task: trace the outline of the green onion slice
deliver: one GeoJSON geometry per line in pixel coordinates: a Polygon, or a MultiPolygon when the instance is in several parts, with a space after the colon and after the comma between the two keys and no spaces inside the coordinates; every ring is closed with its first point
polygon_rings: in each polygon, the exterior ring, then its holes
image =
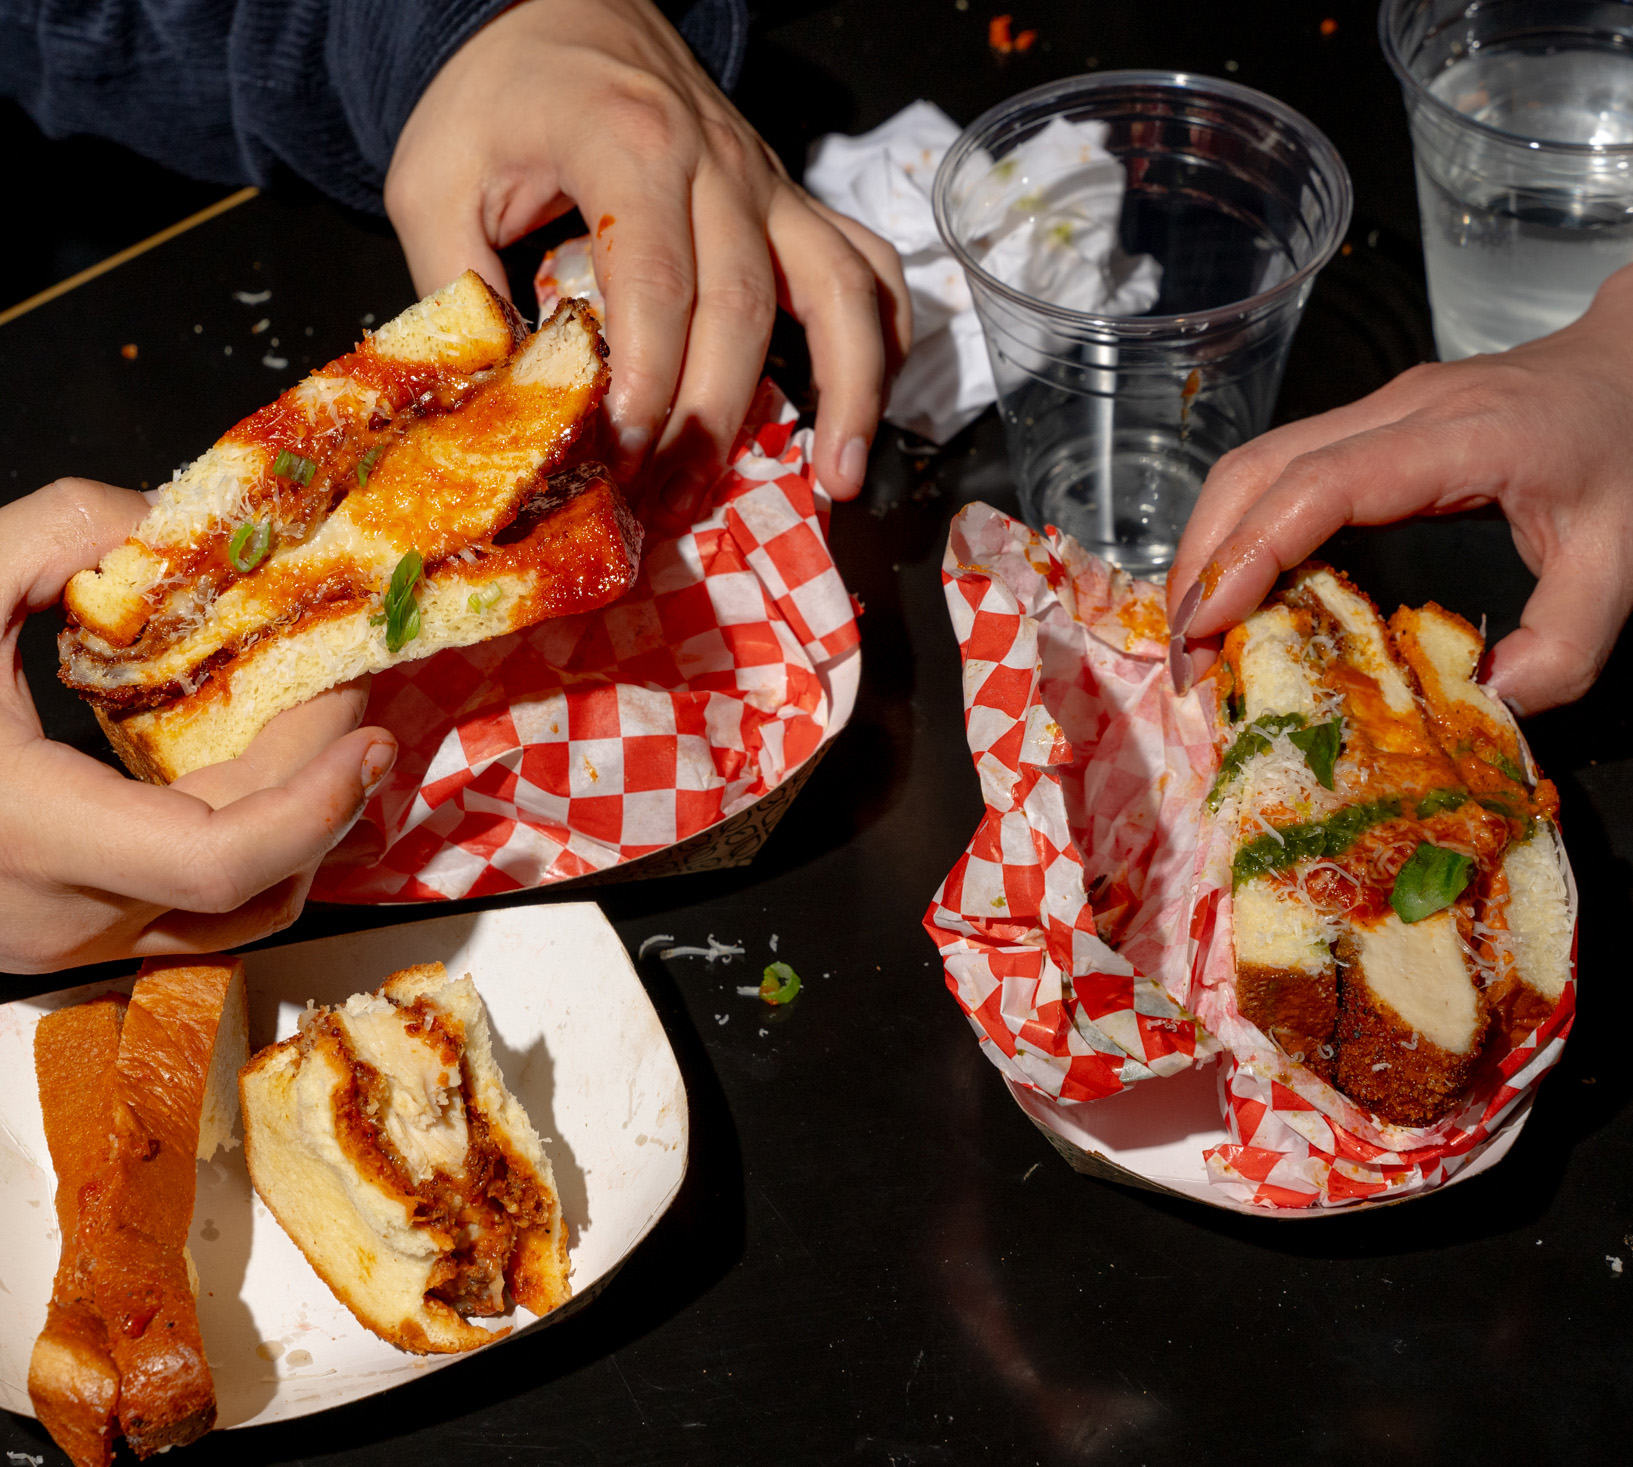
{"type": "Polygon", "coordinates": [[[1415,923],[1452,905],[1468,885],[1474,864],[1470,856],[1422,841],[1398,873],[1390,897],[1391,906],[1405,923],[1415,923]]]}
{"type": "Polygon", "coordinates": [[[366,487],[371,472],[384,450],[384,445],[376,445],[367,452],[358,463],[356,471],[356,478],[359,488],[366,487]]]}
{"type": "Polygon", "coordinates": [[[271,536],[271,522],[245,521],[236,528],[228,544],[228,557],[232,567],[242,573],[246,573],[254,569],[266,555],[270,546],[271,536]]]}
{"type": "Polygon", "coordinates": [[[278,477],[296,480],[306,487],[310,484],[317,467],[315,461],[300,456],[287,449],[279,451],[273,465],[273,474],[278,477]]]}
{"type": "Polygon", "coordinates": [[[491,584],[484,588],[471,592],[468,598],[468,606],[472,612],[483,612],[495,606],[503,596],[502,588],[496,584],[491,584]]]}
{"type": "Polygon", "coordinates": [[[800,990],[801,980],[795,971],[786,963],[776,962],[765,967],[759,991],[761,999],[772,1006],[790,1003],[800,990]]]}

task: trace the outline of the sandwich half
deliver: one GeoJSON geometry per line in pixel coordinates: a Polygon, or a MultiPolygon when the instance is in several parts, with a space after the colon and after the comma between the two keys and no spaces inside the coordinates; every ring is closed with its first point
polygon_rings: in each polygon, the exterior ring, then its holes
{"type": "Polygon", "coordinates": [[[608,388],[604,346],[593,314],[578,301],[564,301],[536,333],[470,271],[240,423],[161,491],[160,501],[125,543],[70,581],[63,598],[69,626],[60,639],[61,677],[89,700],[115,749],[134,772],[157,783],[240,753],[270,718],[323,690],[366,673],[609,603],[634,582],[641,530],[600,465],[563,466],[608,388]]]}
{"type": "Polygon", "coordinates": [[[1436,1122],[1467,1094],[1483,1056],[1517,1043],[1553,1011],[1570,975],[1572,923],[1554,786],[1536,775],[1509,712],[1474,681],[1484,639],[1466,621],[1434,605],[1400,610],[1387,626],[1371,602],[1340,574],[1312,563],[1291,574],[1271,600],[1227,637],[1222,662],[1221,768],[1208,803],[1234,831],[1232,925],[1237,1009],[1283,1051],[1386,1121],[1415,1127],[1436,1122]]]}
{"type": "Polygon", "coordinates": [[[511,1300],[536,1314],[548,1313],[569,1298],[567,1235],[550,1164],[521,1105],[507,1089],[493,1054],[487,1012],[469,976],[450,980],[439,963],[393,973],[375,994],[354,994],[343,1006],[308,1009],[296,1035],[257,1053],[240,1075],[248,1171],[258,1194],[325,1283],[365,1327],[400,1349],[420,1353],[464,1352],[506,1334],[471,1324],[470,1318],[503,1314],[511,1300]]]}

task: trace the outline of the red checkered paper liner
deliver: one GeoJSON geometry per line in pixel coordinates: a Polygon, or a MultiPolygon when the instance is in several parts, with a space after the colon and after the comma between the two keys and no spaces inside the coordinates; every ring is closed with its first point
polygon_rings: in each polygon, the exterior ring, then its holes
{"type": "Polygon", "coordinates": [[[1013,1082],[1067,1103],[1115,1094],[1130,1083],[1184,1069],[1217,1049],[1183,1005],[1189,979],[1188,887],[1196,856],[1194,812],[1207,789],[1214,761],[1208,718],[1200,699],[1176,700],[1167,691],[1165,624],[1158,590],[1110,569],[1062,535],[1045,538],[983,504],[964,509],[953,522],[942,575],[963,661],[966,730],[987,810],[976,835],[936,895],[924,922],[942,952],[948,983],[993,1063],[1013,1082]]]}
{"type": "MultiPolygon", "coordinates": [[[[1429,1128],[1385,1124],[1287,1057],[1236,1010],[1230,920],[1231,806],[1210,817],[1204,803],[1217,766],[1211,680],[1181,698],[1171,692],[1162,591],[1115,571],[1057,531],[1042,535],[978,503],[954,519],[942,573],[963,662],[966,729],[986,808],[981,826],[933,901],[924,923],[941,950],[948,984],[989,1056],[1012,1084],[1067,1105],[1092,1101],[1221,1055],[1221,1108],[1227,1142],[1204,1153],[1208,1177],[1224,1198],[1265,1209],[1331,1208],[1408,1195],[1448,1181],[1523,1114],[1536,1084],[1558,1058],[1574,1012],[1574,978],[1549,1019],[1497,1063],[1458,1111],[1429,1128]]],[[[1573,925],[1577,895],[1566,864],[1573,925]]]]}
{"type": "Polygon", "coordinates": [[[648,536],[636,585],[612,606],[395,667],[374,678],[368,717],[396,732],[401,751],[386,783],[364,812],[384,849],[368,866],[322,868],[312,896],[336,902],[398,902],[476,897],[544,885],[612,868],[703,832],[774,790],[843,725],[828,679],[841,658],[859,655],[856,609],[827,548],[829,500],[811,470],[811,430],[796,430],[796,412],[774,385],[764,381],[701,520],[678,534],[648,536]]]}

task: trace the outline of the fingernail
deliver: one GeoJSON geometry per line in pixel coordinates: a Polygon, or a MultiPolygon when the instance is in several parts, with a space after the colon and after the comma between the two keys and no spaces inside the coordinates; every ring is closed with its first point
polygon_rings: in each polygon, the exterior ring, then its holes
{"type": "Polygon", "coordinates": [[[638,427],[629,427],[618,430],[617,437],[619,460],[617,471],[620,477],[633,473],[641,464],[652,436],[650,430],[638,427]]]}
{"type": "Polygon", "coordinates": [[[664,505],[671,513],[691,521],[701,517],[712,481],[710,476],[693,471],[683,471],[673,476],[662,488],[660,497],[664,505]]]}
{"type": "Polygon", "coordinates": [[[397,744],[389,741],[377,740],[370,744],[363,758],[361,772],[365,799],[372,798],[393,766],[398,752],[397,744]]]}
{"type": "Polygon", "coordinates": [[[1186,642],[1183,636],[1176,635],[1170,639],[1168,656],[1170,676],[1175,693],[1180,696],[1186,695],[1191,685],[1193,672],[1192,663],[1186,648],[1186,642]]]}
{"type": "Polygon", "coordinates": [[[866,440],[859,434],[848,441],[841,452],[838,467],[840,476],[846,483],[860,487],[865,480],[867,468],[868,446],[866,440]]]}
{"type": "Polygon", "coordinates": [[[1171,624],[1171,631],[1174,636],[1183,637],[1187,631],[1201,603],[1203,591],[1201,582],[1197,581],[1189,588],[1180,601],[1171,624]]]}

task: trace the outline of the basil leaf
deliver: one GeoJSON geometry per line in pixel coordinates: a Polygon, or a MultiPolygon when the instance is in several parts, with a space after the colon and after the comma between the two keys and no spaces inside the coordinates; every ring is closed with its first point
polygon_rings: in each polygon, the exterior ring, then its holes
{"type": "Polygon", "coordinates": [[[1321,785],[1331,791],[1334,787],[1333,777],[1336,759],[1342,751],[1342,731],[1341,720],[1335,720],[1293,731],[1289,735],[1291,742],[1304,754],[1306,763],[1321,785]]]}
{"type": "Polygon", "coordinates": [[[1470,856],[1422,841],[1399,871],[1390,895],[1390,905],[1405,923],[1414,923],[1447,908],[1459,897],[1470,881],[1474,863],[1470,856]]]}
{"type": "Polygon", "coordinates": [[[1470,798],[1468,791],[1457,787],[1444,787],[1429,791],[1416,805],[1416,815],[1421,819],[1426,819],[1433,815],[1446,811],[1458,809],[1470,798]]]}
{"type": "Polygon", "coordinates": [[[356,480],[359,488],[366,488],[370,474],[383,451],[384,445],[376,445],[367,452],[359,461],[356,470],[356,480]]]}
{"type": "Polygon", "coordinates": [[[386,640],[388,651],[394,654],[418,635],[420,628],[420,612],[415,592],[421,577],[423,561],[418,550],[410,550],[399,561],[383,599],[383,612],[386,628],[386,640]]]}

